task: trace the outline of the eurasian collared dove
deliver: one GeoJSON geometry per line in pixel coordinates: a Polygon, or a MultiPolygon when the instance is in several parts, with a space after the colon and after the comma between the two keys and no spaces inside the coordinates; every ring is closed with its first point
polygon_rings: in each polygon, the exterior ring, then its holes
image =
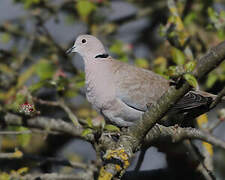
{"type": "MultiPolygon", "coordinates": [[[[170,84],[169,80],[151,71],[136,67],[114,59],[106,53],[105,49],[101,42],[95,37],[91,35],[80,35],[76,40],[73,47],[68,50],[67,53],[76,52],[80,54],[84,60],[85,68],[86,97],[93,106],[99,112],[108,120],[112,123],[122,127],[132,125],[135,121],[139,120],[143,113],[147,110],[147,106],[157,101],[167,90],[170,84]]],[[[208,106],[215,97],[216,96],[206,93],[203,94],[195,91],[189,91],[181,100],[176,103],[170,111],[179,112],[183,112],[197,108],[208,108],[208,106]]]]}

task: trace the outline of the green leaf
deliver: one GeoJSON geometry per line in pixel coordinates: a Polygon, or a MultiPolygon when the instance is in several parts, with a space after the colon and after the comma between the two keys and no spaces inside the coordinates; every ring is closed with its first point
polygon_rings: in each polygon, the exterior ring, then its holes
{"type": "Polygon", "coordinates": [[[29,168],[27,167],[23,167],[21,168],[16,171],[19,175],[23,175],[28,172],[29,168]]]}
{"type": "Polygon", "coordinates": [[[24,3],[24,8],[27,9],[31,7],[33,5],[40,3],[40,0],[25,0],[24,3]]]}
{"type": "Polygon", "coordinates": [[[0,179],[3,180],[10,180],[11,179],[11,175],[5,172],[1,172],[0,175],[0,179]]]}
{"type": "Polygon", "coordinates": [[[2,33],[1,36],[1,41],[4,43],[9,43],[9,42],[11,39],[11,35],[8,33],[2,33]]]}
{"type": "Polygon", "coordinates": [[[86,125],[87,123],[88,127],[93,128],[92,118],[91,120],[91,118],[87,118],[86,121],[86,125]]]}
{"type": "Polygon", "coordinates": [[[108,124],[104,126],[104,129],[109,131],[112,132],[116,132],[114,131],[118,132],[121,130],[116,126],[109,124],[108,124]]]}
{"type": "Polygon", "coordinates": [[[210,18],[210,19],[212,22],[216,22],[218,20],[218,16],[219,16],[210,6],[208,9],[208,14],[210,18]]]}
{"type": "Polygon", "coordinates": [[[119,56],[118,58],[119,60],[124,62],[128,62],[128,57],[126,53],[125,54],[124,46],[123,42],[119,41],[115,41],[109,49],[109,51],[119,56]]]}
{"type": "Polygon", "coordinates": [[[193,87],[196,88],[198,85],[197,79],[191,74],[187,74],[189,73],[185,74],[183,75],[185,76],[183,76],[186,81],[193,87]]]}
{"type": "Polygon", "coordinates": [[[60,91],[61,92],[66,90],[67,89],[68,89],[69,80],[70,79],[66,78],[59,76],[55,83],[57,88],[58,93],[60,91]]]}
{"type": "Polygon", "coordinates": [[[69,98],[70,98],[74,97],[78,95],[78,91],[73,89],[72,90],[68,90],[65,92],[65,96],[69,98]]]}
{"type": "Polygon", "coordinates": [[[17,93],[16,96],[16,97],[13,103],[7,106],[9,107],[6,107],[16,112],[18,112],[20,110],[20,106],[25,102],[27,97],[26,96],[26,95],[21,93],[17,93]]]}
{"type": "Polygon", "coordinates": [[[167,29],[164,25],[160,24],[159,30],[159,34],[161,37],[165,37],[167,34],[167,29]]]}
{"type": "Polygon", "coordinates": [[[76,83],[76,87],[79,88],[86,86],[85,85],[85,81],[77,81],[76,83]]]}
{"type": "Polygon", "coordinates": [[[169,66],[167,73],[167,75],[173,78],[175,78],[181,76],[185,73],[183,66],[169,66]]]}
{"type": "Polygon", "coordinates": [[[122,56],[118,59],[123,62],[128,62],[128,57],[125,55],[122,56]]]}
{"type": "Polygon", "coordinates": [[[146,59],[142,58],[139,58],[135,60],[135,65],[142,68],[147,68],[145,69],[149,68],[149,63],[146,59]]]}
{"type": "Polygon", "coordinates": [[[86,129],[84,129],[81,135],[84,137],[85,136],[92,133],[94,131],[92,129],[88,128],[86,129]]]}
{"type": "Polygon", "coordinates": [[[196,61],[190,61],[184,65],[185,71],[188,72],[192,72],[195,68],[197,64],[196,65],[196,61]]]}
{"type": "Polygon", "coordinates": [[[124,55],[124,52],[122,51],[123,43],[120,41],[115,41],[115,43],[113,43],[111,47],[110,46],[109,51],[120,56],[124,55]]]}
{"type": "Polygon", "coordinates": [[[224,40],[225,38],[225,32],[223,28],[222,28],[217,31],[217,35],[219,39],[224,40]]]}
{"type": "Polygon", "coordinates": [[[43,80],[47,79],[52,78],[53,75],[55,71],[54,67],[51,62],[45,59],[43,59],[38,62],[40,63],[37,63],[36,72],[38,76],[39,76],[41,80],[43,80]]]}
{"type": "Polygon", "coordinates": [[[221,72],[225,73],[225,61],[223,61],[219,66],[219,68],[223,71],[221,72]]]}
{"type": "Polygon", "coordinates": [[[176,48],[173,47],[171,50],[172,58],[175,64],[176,63],[178,65],[183,65],[185,62],[185,57],[184,53],[180,50],[176,48]]]}
{"type": "Polygon", "coordinates": [[[206,87],[208,88],[212,88],[214,84],[215,84],[218,79],[218,75],[214,73],[210,73],[208,76],[206,83],[206,87]]]}
{"type": "Polygon", "coordinates": [[[225,19],[225,11],[223,9],[221,12],[220,10],[220,15],[219,16],[223,19],[225,19]]]}
{"type": "Polygon", "coordinates": [[[225,81],[225,73],[222,73],[218,75],[219,77],[220,82],[221,81],[225,81]]]}
{"type": "Polygon", "coordinates": [[[167,68],[167,59],[161,56],[157,58],[156,58],[153,63],[154,63],[154,70],[153,68],[154,72],[155,72],[159,74],[164,75],[165,72],[166,74],[167,68]]]}
{"type": "Polygon", "coordinates": [[[38,90],[43,87],[46,83],[45,81],[40,81],[36,83],[31,85],[29,88],[29,91],[32,93],[36,92],[38,90]]]}
{"type": "Polygon", "coordinates": [[[189,24],[193,23],[194,20],[197,19],[197,15],[196,12],[191,12],[184,18],[184,22],[185,26],[189,25],[189,24]]]}
{"type": "MultiPolygon", "coordinates": [[[[29,143],[31,138],[31,134],[21,134],[17,136],[17,138],[19,142],[19,143],[22,147],[26,147],[29,143]]],[[[19,132],[24,131],[30,130],[29,129],[22,126],[21,126],[17,128],[17,131],[21,131],[19,132]]]]}
{"type": "Polygon", "coordinates": [[[86,19],[90,14],[92,12],[96,9],[96,7],[94,3],[90,1],[86,0],[79,0],[77,3],[76,8],[80,16],[84,19],[86,19]]]}
{"type": "Polygon", "coordinates": [[[171,77],[176,76],[177,72],[176,74],[176,66],[169,66],[167,73],[167,75],[171,77]]]}

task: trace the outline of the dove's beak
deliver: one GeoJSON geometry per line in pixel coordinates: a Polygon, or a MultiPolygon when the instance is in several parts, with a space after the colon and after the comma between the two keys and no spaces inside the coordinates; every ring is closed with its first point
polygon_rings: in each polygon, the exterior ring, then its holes
{"type": "Polygon", "coordinates": [[[75,52],[75,48],[77,47],[74,46],[72,47],[66,51],[66,54],[71,54],[69,53],[75,52]]]}

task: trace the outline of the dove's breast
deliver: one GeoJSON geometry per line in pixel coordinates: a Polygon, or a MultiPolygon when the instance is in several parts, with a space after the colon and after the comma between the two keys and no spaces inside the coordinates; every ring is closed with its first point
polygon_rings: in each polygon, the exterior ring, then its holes
{"type": "Polygon", "coordinates": [[[100,62],[104,60],[96,60],[93,62],[88,63],[90,64],[85,64],[85,72],[86,78],[85,76],[86,90],[86,96],[89,102],[97,108],[97,110],[107,109],[113,101],[115,98],[115,88],[113,80],[108,63],[100,62]]]}

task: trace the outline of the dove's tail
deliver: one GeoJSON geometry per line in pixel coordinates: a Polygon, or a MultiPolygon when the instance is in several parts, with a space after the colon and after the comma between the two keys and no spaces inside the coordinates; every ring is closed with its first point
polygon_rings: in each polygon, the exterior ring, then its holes
{"type": "MultiPolygon", "coordinates": [[[[211,97],[214,101],[216,98],[218,96],[204,91],[197,90],[195,91],[194,92],[206,97],[211,97]]],[[[225,96],[223,96],[221,100],[222,103],[225,103],[225,96]]]]}

